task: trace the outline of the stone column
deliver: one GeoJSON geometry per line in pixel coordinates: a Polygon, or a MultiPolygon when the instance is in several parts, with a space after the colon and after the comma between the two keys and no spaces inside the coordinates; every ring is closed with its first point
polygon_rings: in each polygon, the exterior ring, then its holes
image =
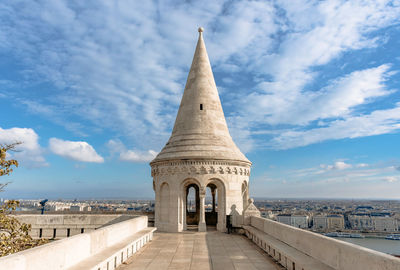
{"type": "Polygon", "coordinates": [[[185,196],[183,199],[183,207],[184,205],[183,210],[183,230],[187,230],[187,223],[186,219],[187,211],[187,203],[188,189],[186,189],[185,196]]]}
{"type": "Polygon", "coordinates": [[[201,188],[199,196],[200,198],[200,213],[198,229],[199,232],[205,232],[206,230],[205,213],[205,188],[201,188]]]}
{"type": "Polygon", "coordinates": [[[214,187],[211,191],[212,197],[212,212],[216,213],[215,212],[215,189],[214,187]]]}
{"type": "Polygon", "coordinates": [[[156,187],[155,190],[155,198],[156,196],[155,205],[155,227],[157,227],[159,226],[160,218],[160,192],[159,187],[156,187]]]}

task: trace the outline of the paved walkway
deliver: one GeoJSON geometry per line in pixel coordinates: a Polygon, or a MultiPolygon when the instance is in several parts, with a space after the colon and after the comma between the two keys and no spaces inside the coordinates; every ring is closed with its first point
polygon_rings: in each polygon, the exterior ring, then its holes
{"type": "Polygon", "coordinates": [[[120,270],[149,270],[153,269],[157,270],[170,269],[189,269],[204,270],[202,269],[256,270],[260,269],[271,270],[282,269],[273,260],[254,244],[244,236],[240,235],[222,233],[214,231],[204,233],[196,232],[174,233],[155,233],[153,241],[146,245],[117,269],[120,270]]]}

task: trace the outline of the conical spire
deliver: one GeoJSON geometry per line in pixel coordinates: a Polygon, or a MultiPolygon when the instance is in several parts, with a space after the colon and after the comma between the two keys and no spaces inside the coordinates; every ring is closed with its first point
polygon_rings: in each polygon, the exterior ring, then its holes
{"type": "Polygon", "coordinates": [[[203,28],[198,28],[199,36],[195,52],[183,95],[171,137],[163,149],[151,163],[160,161],[186,159],[200,159],[229,160],[240,161],[250,163],[237,147],[230,136],[219,97],[203,38],[203,28]]]}

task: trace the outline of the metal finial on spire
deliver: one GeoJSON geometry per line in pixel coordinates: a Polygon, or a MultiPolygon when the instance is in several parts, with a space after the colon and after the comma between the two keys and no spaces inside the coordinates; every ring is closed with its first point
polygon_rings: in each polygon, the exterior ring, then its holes
{"type": "Polygon", "coordinates": [[[203,27],[199,27],[198,30],[199,33],[201,33],[205,30],[204,29],[203,27]]]}

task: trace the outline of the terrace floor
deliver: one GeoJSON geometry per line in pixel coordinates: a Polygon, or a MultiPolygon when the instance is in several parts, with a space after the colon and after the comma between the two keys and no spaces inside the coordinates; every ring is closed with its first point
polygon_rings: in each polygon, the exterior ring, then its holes
{"type": "Polygon", "coordinates": [[[157,270],[170,269],[190,269],[203,270],[207,269],[250,270],[259,270],[263,269],[268,270],[283,269],[270,257],[243,235],[222,233],[214,230],[206,232],[193,232],[189,231],[182,233],[162,233],[156,232],[152,241],[146,245],[119,267],[118,270],[148,270],[153,269],[157,270]]]}

